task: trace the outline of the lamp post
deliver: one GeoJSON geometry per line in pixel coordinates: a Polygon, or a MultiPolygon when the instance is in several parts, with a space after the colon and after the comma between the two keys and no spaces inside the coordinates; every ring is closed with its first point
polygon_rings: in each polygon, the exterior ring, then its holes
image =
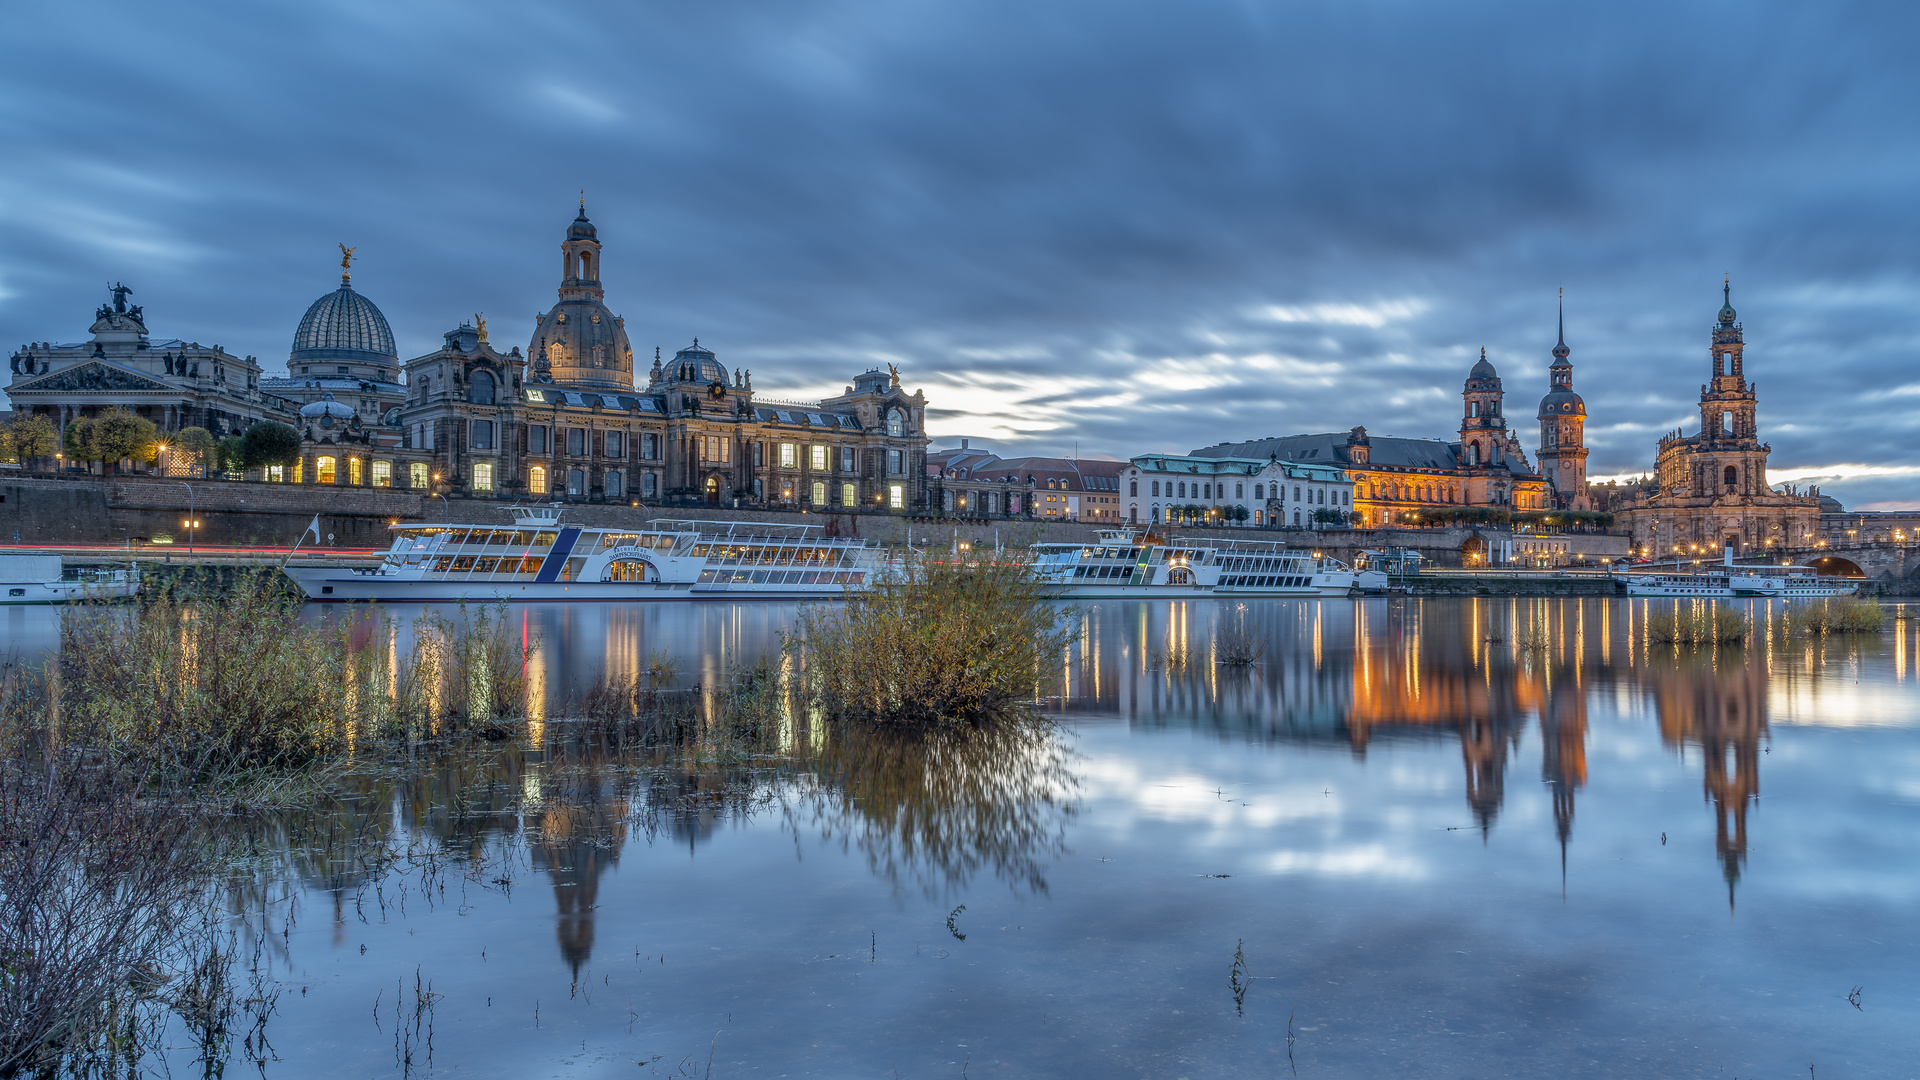
{"type": "Polygon", "coordinates": [[[189,531],[189,552],[191,557],[194,551],[195,532],[198,527],[198,522],[194,518],[194,493],[190,484],[183,483],[182,486],[187,489],[189,496],[189,519],[185,524],[189,531]]]}

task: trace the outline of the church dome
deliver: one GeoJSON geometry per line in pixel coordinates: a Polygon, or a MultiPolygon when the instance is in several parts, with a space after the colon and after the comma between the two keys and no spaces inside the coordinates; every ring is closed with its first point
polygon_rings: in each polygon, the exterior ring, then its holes
{"type": "Polygon", "coordinates": [[[331,391],[322,395],[321,399],[305,404],[298,413],[303,420],[323,420],[330,417],[345,420],[355,416],[355,410],[349,406],[336,400],[331,391]]]}
{"type": "Polygon", "coordinates": [[[1718,313],[1718,320],[1724,326],[1731,326],[1737,317],[1737,313],[1730,303],[1730,281],[1723,286],[1723,305],[1718,313]]]}
{"type": "Polygon", "coordinates": [[[569,227],[567,235],[569,239],[597,239],[596,229],[587,217],[584,210],[584,202],[582,202],[579,214],[569,227]]]}
{"type": "Polygon", "coordinates": [[[340,359],[397,364],[397,353],[391,329],[382,312],[369,300],[355,291],[343,280],[340,288],[316,300],[305,313],[297,328],[290,357],[291,362],[340,359]]]}
{"type": "Polygon", "coordinates": [[[536,376],[557,384],[633,388],[631,348],[621,320],[596,299],[578,298],[561,301],[540,319],[531,344],[536,376]]]}
{"type": "Polygon", "coordinates": [[[671,381],[690,382],[706,385],[716,382],[726,384],[729,379],[728,371],[717,359],[713,352],[700,346],[696,338],[694,345],[676,352],[672,368],[665,373],[671,381]]]}
{"type": "Polygon", "coordinates": [[[1470,371],[1468,379],[1469,382],[1498,382],[1498,377],[1496,369],[1486,358],[1485,349],[1482,348],[1480,358],[1470,371]]]}

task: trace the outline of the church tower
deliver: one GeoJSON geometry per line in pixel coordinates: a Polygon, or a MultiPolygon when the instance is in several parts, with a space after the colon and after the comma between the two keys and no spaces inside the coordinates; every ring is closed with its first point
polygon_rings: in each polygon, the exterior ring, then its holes
{"type": "Polygon", "coordinates": [[[1745,382],[1743,374],[1743,328],[1735,322],[1736,314],[1730,303],[1730,281],[1723,284],[1723,305],[1718,314],[1718,323],[1713,329],[1712,375],[1710,384],[1703,386],[1700,402],[1703,439],[1710,442],[1724,442],[1730,445],[1757,441],[1756,396],[1752,386],[1745,382]]]}
{"type": "Polygon", "coordinates": [[[1584,445],[1585,406],[1582,398],[1573,391],[1570,351],[1564,340],[1564,310],[1562,305],[1557,345],[1553,348],[1549,392],[1541,401],[1537,415],[1540,425],[1539,461],[1542,474],[1552,487],[1555,506],[1562,509],[1584,510],[1590,508],[1587,493],[1587,449],[1584,445]]]}
{"type": "Polygon", "coordinates": [[[631,349],[622,320],[604,305],[600,276],[601,245],[581,203],[579,214],[569,227],[562,245],[564,263],[557,304],[540,318],[529,346],[533,382],[631,391],[634,387],[631,349]]]}
{"type": "Polygon", "coordinates": [[[1462,464],[1469,466],[1485,466],[1503,461],[1509,437],[1502,408],[1504,394],[1501,381],[1493,365],[1488,360],[1483,346],[1479,360],[1470,371],[1463,390],[1465,407],[1460,432],[1460,449],[1462,464]]]}

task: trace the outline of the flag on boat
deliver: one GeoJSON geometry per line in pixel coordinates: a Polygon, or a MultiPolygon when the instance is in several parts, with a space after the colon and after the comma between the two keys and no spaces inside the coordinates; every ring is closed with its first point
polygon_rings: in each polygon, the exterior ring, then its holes
{"type": "Polygon", "coordinates": [[[307,529],[301,535],[300,540],[303,541],[308,533],[311,533],[316,543],[321,540],[321,536],[318,516],[316,513],[307,529]]]}

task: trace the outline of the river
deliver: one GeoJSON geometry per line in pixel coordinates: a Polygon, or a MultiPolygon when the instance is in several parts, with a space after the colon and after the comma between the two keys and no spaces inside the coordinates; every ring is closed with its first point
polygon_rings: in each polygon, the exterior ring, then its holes
{"type": "MultiPolygon", "coordinates": [[[[927,748],[792,730],[798,761],[648,768],[567,734],[566,689],[668,651],[692,684],[775,650],[795,608],[778,604],[530,605],[510,610],[534,651],[535,687],[550,705],[530,737],[356,778],[351,796],[321,811],[258,816],[256,882],[234,895],[275,1009],[266,1024],[268,1076],[1370,1077],[1904,1076],[1920,1057],[1920,620],[1859,639],[1764,638],[1720,649],[1649,645],[1640,631],[1649,601],[1382,600],[1087,604],[1073,612],[1076,640],[1045,688],[1052,727],[927,748]],[[1264,647],[1252,668],[1215,664],[1215,629],[1245,619],[1264,647]]],[[[16,653],[48,648],[57,612],[15,616],[5,625],[16,653]]]]}

